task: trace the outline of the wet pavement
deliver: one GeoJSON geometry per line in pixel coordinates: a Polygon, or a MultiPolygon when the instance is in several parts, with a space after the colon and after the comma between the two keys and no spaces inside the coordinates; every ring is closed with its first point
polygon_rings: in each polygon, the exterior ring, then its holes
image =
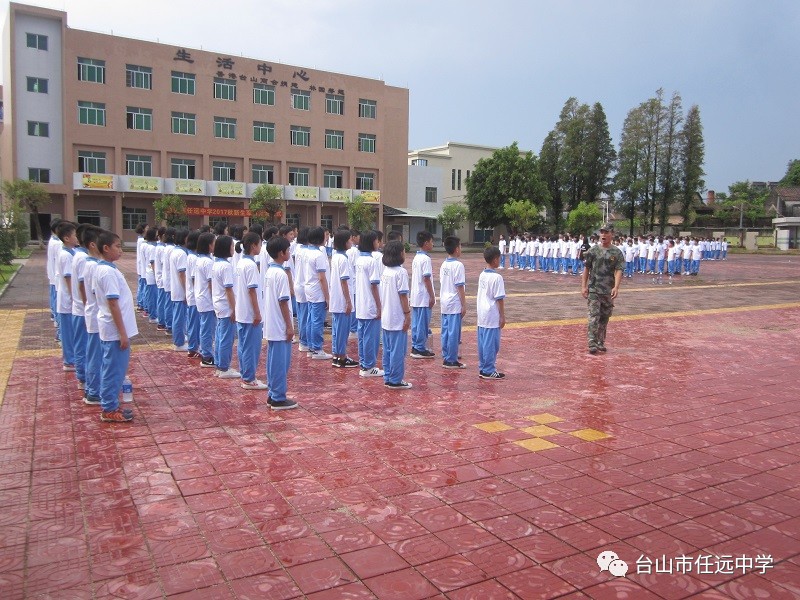
{"type": "MultiPolygon", "coordinates": [[[[72,374],[63,372],[48,313],[43,251],[31,257],[0,301],[0,507],[0,598],[21,598],[447,598],[797,598],[800,594],[800,427],[799,405],[800,257],[738,255],[702,264],[700,275],[655,285],[647,275],[625,281],[609,327],[607,356],[586,354],[585,306],[577,277],[504,270],[508,325],[503,332],[498,367],[508,375],[502,383],[477,379],[474,296],[465,323],[462,352],[467,371],[443,370],[439,361],[407,360],[405,377],[415,385],[412,391],[386,390],[381,382],[294,354],[288,392],[302,408],[277,414],[268,410],[265,392],[243,391],[237,381],[219,380],[171,349],[171,340],[140,318],[130,370],[135,395],[133,424],[101,424],[97,408],[84,405],[72,374]],[[623,563],[605,561],[601,572],[597,558],[612,551],[623,563]]],[[[466,254],[468,296],[474,293],[482,259],[466,254]]],[[[134,271],[133,254],[126,254],[119,265],[129,275],[134,271]]],[[[258,375],[265,380],[263,352],[258,375]]],[[[444,255],[434,254],[435,272],[444,255]]]]}

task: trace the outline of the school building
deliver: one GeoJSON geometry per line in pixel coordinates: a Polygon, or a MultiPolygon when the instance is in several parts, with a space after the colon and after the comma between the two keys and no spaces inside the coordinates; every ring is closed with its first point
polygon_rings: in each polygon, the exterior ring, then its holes
{"type": "Polygon", "coordinates": [[[189,227],[225,221],[248,224],[248,201],[259,184],[278,185],[285,203],[284,222],[333,228],[346,221],[345,200],[360,194],[375,206],[376,224],[383,226],[383,205],[406,205],[409,90],[388,85],[383,81],[277,63],[267,57],[249,58],[68,28],[66,12],[12,3],[2,34],[3,78],[0,132],[0,175],[5,179],[23,178],[43,183],[52,200],[40,213],[44,231],[53,216],[94,223],[120,233],[127,244],[135,241],[134,227],[140,222],[154,223],[153,201],[166,194],[177,194],[186,201],[189,227]]]}

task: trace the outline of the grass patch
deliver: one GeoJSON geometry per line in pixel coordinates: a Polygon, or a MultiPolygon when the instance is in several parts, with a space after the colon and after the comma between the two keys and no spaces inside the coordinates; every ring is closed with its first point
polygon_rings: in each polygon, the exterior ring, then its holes
{"type": "Polygon", "coordinates": [[[0,284],[6,283],[17,270],[19,269],[20,265],[15,265],[0,265],[0,284]]]}
{"type": "Polygon", "coordinates": [[[19,248],[15,255],[15,258],[22,259],[26,259],[30,257],[32,253],[32,249],[25,247],[21,247],[23,248],[19,248]]]}

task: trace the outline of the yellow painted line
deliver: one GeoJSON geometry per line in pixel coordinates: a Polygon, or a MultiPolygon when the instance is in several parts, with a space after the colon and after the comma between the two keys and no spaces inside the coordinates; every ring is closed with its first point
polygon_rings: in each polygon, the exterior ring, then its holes
{"type": "MultiPolygon", "coordinates": [[[[671,287],[667,284],[631,288],[622,286],[620,292],[624,294],[644,292],[644,293],[661,291],[664,292],[673,292],[699,290],[770,286],[791,284],[800,285],[800,280],[780,280],[782,281],[760,282],[752,282],[721,284],[712,284],[681,286],[673,286],[671,287]]],[[[557,296],[580,295],[582,291],[578,288],[574,290],[564,291],[540,292],[519,292],[506,294],[506,298],[529,297],[544,297],[557,296]]],[[[478,296],[466,296],[466,298],[472,299],[476,299],[478,296]]],[[[537,283],[532,281],[529,283],[537,283]]]]}
{"type": "Polygon", "coordinates": [[[0,338],[0,405],[1,407],[10,376],[13,363],[16,357],[20,339],[26,315],[26,310],[0,310],[0,328],[2,328],[3,334],[0,338]]]}
{"type": "MultiPolygon", "coordinates": [[[[777,310],[791,308],[800,308],[800,302],[775,304],[747,306],[668,312],[658,312],[630,315],[612,316],[613,321],[645,320],[650,319],[701,316],[717,314],[723,314],[767,310],[777,310]]],[[[536,321],[507,323],[504,329],[518,329],[586,324],[588,316],[580,318],[544,321],[536,321]]],[[[476,331],[478,326],[464,326],[461,331],[476,331]]]]}

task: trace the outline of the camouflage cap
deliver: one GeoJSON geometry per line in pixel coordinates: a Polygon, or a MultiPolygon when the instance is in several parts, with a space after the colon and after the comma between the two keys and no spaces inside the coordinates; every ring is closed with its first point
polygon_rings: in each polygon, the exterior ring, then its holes
{"type": "Polygon", "coordinates": [[[609,232],[613,233],[615,231],[613,223],[609,222],[607,222],[600,226],[599,231],[602,232],[609,232]]]}

